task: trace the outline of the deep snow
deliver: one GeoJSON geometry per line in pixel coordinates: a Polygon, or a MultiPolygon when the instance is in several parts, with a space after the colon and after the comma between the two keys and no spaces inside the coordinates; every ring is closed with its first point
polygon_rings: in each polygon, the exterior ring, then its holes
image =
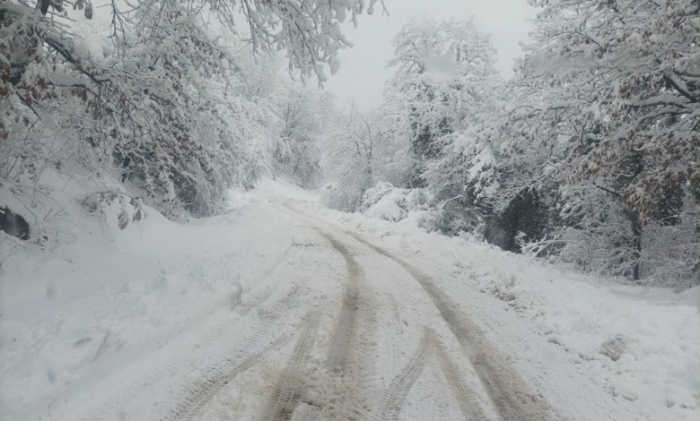
{"type": "MultiPolygon", "coordinates": [[[[245,314],[231,309],[257,305],[252,297],[263,296],[268,286],[307,282],[314,291],[332,290],[331,281],[343,262],[330,248],[317,256],[288,257],[325,240],[302,230],[304,224],[284,205],[292,206],[350,245],[366,269],[374,266],[371,250],[341,232],[361,236],[431,274],[445,293],[462,305],[526,379],[562,417],[573,420],[695,420],[698,416],[700,380],[700,324],[697,289],[681,294],[660,290],[617,285],[605,280],[573,274],[463,238],[450,238],[423,231],[416,226],[422,215],[412,215],[398,223],[324,209],[313,194],[278,182],[264,181],[255,192],[232,192],[228,214],[184,224],[172,223],[148,207],[148,218],[119,231],[116,225],[116,209],[107,209],[106,222],[85,212],[74,199],[86,193],[77,183],[57,178],[48,181],[63,188],[52,193],[52,203],[39,201],[43,212],[53,205],[62,207],[62,216],[53,223],[70,241],[51,251],[28,248],[1,233],[0,307],[0,419],[119,419],[101,404],[130,399],[132,410],[144,407],[142,415],[122,409],[125,419],[146,419],[160,410],[149,407],[161,398],[145,392],[177,393],[206,373],[207,362],[239,351],[239,339],[258,328],[245,325],[245,314]],[[166,384],[154,372],[177,376],[176,386],[123,392],[125,387],[147,378],[166,384]],[[214,334],[230,323],[242,326],[235,335],[214,334]]],[[[252,389],[241,385],[259,385],[254,373],[270,374],[283,368],[275,357],[258,372],[249,373],[212,401],[209,416],[226,411],[225,399],[236,401],[242,415],[261,406],[243,400],[252,389]]],[[[441,396],[433,386],[440,374],[439,366],[429,364],[406,398],[404,419],[426,419],[425,408],[412,404],[441,396]]],[[[380,340],[408,354],[419,343],[418,333],[407,342],[388,331],[380,340]]],[[[301,318],[317,303],[302,301],[286,309],[301,318]]],[[[402,360],[389,360],[378,376],[390,380],[402,360]]],[[[293,342],[279,344],[281,350],[292,354],[293,342]]],[[[261,306],[255,318],[277,308],[261,306]]],[[[420,322],[420,314],[414,314],[407,323],[420,322]]]]}
{"type": "Polygon", "coordinates": [[[50,207],[62,208],[62,216],[53,221],[54,232],[71,231],[63,236],[67,243],[52,251],[28,248],[1,232],[0,245],[3,260],[0,275],[0,419],[20,419],[25,411],[45,410],[67,393],[80,389],[90,390],[105,377],[137,363],[183,333],[198,329],[218,307],[226,306],[248,291],[277,264],[292,242],[290,224],[275,210],[250,194],[232,194],[227,214],[184,224],[169,221],[149,207],[144,221],[130,224],[124,231],[117,227],[117,205],[107,208],[105,220],[89,214],[75,201],[87,193],[78,184],[54,175],[48,177],[47,184],[64,188],[53,192],[51,201],[39,201],[39,212],[51,215],[50,207]]]}

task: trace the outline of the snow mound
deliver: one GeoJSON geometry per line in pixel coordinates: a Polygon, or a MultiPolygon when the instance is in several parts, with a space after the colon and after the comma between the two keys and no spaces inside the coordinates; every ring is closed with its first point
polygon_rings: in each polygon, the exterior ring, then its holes
{"type": "Polygon", "coordinates": [[[269,205],[248,193],[231,194],[227,214],[180,224],[167,220],[154,209],[144,205],[146,217],[119,228],[122,207],[117,201],[104,205],[96,212],[87,211],[82,199],[93,191],[88,186],[50,171],[40,185],[45,193],[28,197],[13,195],[3,186],[3,198],[21,197],[9,204],[27,217],[38,240],[23,242],[0,232],[0,361],[0,419],[18,419],[18,414],[48,405],[69,387],[88,387],[92,372],[119,372],[120,367],[131,364],[123,355],[144,357],[185,332],[195,329],[213,313],[227,311],[280,261],[292,243],[291,228],[287,220],[269,205]]]}
{"type": "Polygon", "coordinates": [[[687,305],[695,306],[700,312],[700,285],[689,289],[681,293],[681,302],[687,305]]]}
{"type": "Polygon", "coordinates": [[[480,262],[488,262],[489,271],[472,263],[468,273],[476,279],[481,291],[493,295],[502,300],[505,295],[507,306],[531,323],[533,332],[546,338],[548,342],[561,347],[578,361],[588,364],[597,377],[595,381],[615,398],[633,402],[639,400],[641,405],[650,408],[667,408],[675,415],[664,419],[691,419],[697,408],[695,393],[700,389],[700,322],[697,309],[680,303],[678,297],[668,300],[669,291],[629,286],[609,285],[603,281],[560,272],[527,260],[521,256],[512,256],[508,259],[491,259],[480,253],[480,262]]]}
{"type": "Polygon", "coordinates": [[[420,189],[403,189],[394,187],[391,183],[381,181],[364,193],[361,204],[358,210],[367,216],[393,222],[405,221],[406,225],[419,227],[431,230],[433,229],[435,219],[430,210],[430,208],[427,204],[429,199],[426,192],[420,189]]]}

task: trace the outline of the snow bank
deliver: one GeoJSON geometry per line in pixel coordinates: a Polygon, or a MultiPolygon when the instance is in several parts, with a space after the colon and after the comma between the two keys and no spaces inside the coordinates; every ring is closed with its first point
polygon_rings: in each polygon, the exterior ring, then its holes
{"type": "Polygon", "coordinates": [[[421,231],[407,224],[396,224],[385,221],[399,212],[392,204],[396,193],[390,192],[368,208],[375,219],[358,214],[346,214],[326,209],[311,209],[311,204],[297,203],[323,215],[325,219],[345,225],[349,230],[365,232],[372,241],[391,250],[399,250],[408,260],[432,273],[443,273],[442,287],[454,297],[458,297],[491,333],[493,339],[514,356],[520,369],[569,419],[662,420],[697,420],[700,395],[700,322],[697,287],[680,295],[668,290],[616,285],[606,280],[563,271],[523,256],[504,252],[490,245],[462,238],[451,238],[421,231]]]}
{"type": "Polygon", "coordinates": [[[696,286],[685,291],[681,293],[681,302],[687,305],[695,306],[700,312],[700,286],[696,286]]]}
{"type": "MultiPolygon", "coordinates": [[[[36,195],[25,202],[27,209],[13,202],[15,210],[28,216],[35,229],[43,219],[44,232],[49,232],[59,240],[51,247],[31,242],[25,243],[0,233],[0,346],[0,419],[17,419],[17,413],[40,406],[46,408],[67,386],[79,382],[95,370],[118,372],[120,365],[131,364],[120,355],[142,356],[151,352],[201,323],[213,312],[227,310],[279,261],[291,244],[291,229],[287,220],[268,205],[248,193],[232,195],[226,215],[179,224],[167,220],[152,208],[144,207],[148,217],[121,230],[117,226],[120,207],[115,204],[104,209],[105,217],[89,214],[78,201],[90,191],[81,184],[51,173],[41,185],[48,195],[36,195]]],[[[3,203],[12,197],[3,185],[3,203]]]]}
{"type": "Polygon", "coordinates": [[[377,218],[392,222],[400,222],[404,225],[431,230],[435,229],[437,218],[435,210],[428,206],[429,197],[423,189],[403,189],[394,187],[391,183],[380,181],[373,187],[367,190],[364,194],[358,211],[372,218],[377,218]]]}

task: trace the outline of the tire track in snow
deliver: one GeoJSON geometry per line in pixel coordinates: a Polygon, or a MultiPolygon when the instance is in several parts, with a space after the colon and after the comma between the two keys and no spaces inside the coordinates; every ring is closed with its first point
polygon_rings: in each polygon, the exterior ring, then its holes
{"type": "MultiPolygon", "coordinates": [[[[500,364],[499,368],[486,367],[479,371],[481,359],[471,360],[483,385],[499,414],[506,421],[534,420],[543,421],[551,419],[549,406],[537,396],[532,394],[524,395],[522,391],[528,394],[529,387],[509,365],[508,359],[487,342],[484,333],[468,319],[467,314],[460,314],[446,296],[433,285],[432,279],[411,265],[363,239],[351,232],[342,231],[376,252],[394,261],[408,271],[419,283],[428,294],[462,347],[463,351],[467,357],[471,357],[473,347],[465,344],[466,340],[479,339],[480,351],[492,354],[490,359],[500,364]],[[516,390],[515,401],[503,396],[516,390]],[[483,380],[497,378],[499,383],[483,380]],[[467,324],[471,330],[467,330],[462,324],[467,324]],[[525,400],[519,402],[518,398],[525,400]]],[[[434,353],[444,377],[465,419],[477,421],[486,421],[492,419],[486,415],[476,394],[460,377],[459,367],[450,357],[444,345],[432,329],[426,327],[418,348],[401,371],[392,381],[381,399],[379,409],[373,418],[379,420],[397,420],[404,401],[430,360],[430,356],[434,353]]],[[[327,239],[347,259],[349,272],[362,270],[345,245],[320,228],[314,227],[316,231],[327,239]]],[[[310,217],[288,204],[282,204],[287,208],[311,224],[310,217]]],[[[349,288],[347,288],[343,306],[350,302],[357,302],[353,297],[348,297],[349,288]]],[[[394,312],[398,320],[397,308],[394,302],[394,312]]]]}
{"type": "MultiPolygon", "coordinates": [[[[162,421],[182,421],[194,419],[211,399],[227,384],[240,374],[253,367],[265,357],[278,350],[291,341],[296,334],[295,332],[285,334],[275,339],[265,346],[256,350],[256,346],[270,336],[274,322],[278,319],[301,298],[303,288],[294,283],[287,292],[267,309],[260,307],[256,313],[263,325],[257,328],[254,336],[244,342],[242,357],[236,359],[240,362],[231,368],[231,359],[226,359],[226,364],[218,364],[207,368],[203,376],[199,377],[193,384],[189,386],[184,396],[162,421]]],[[[252,309],[269,299],[273,291],[268,291],[253,299],[250,306],[243,314],[248,314],[252,309]]]]}
{"type": "Polygon", "coordinates": [[[373,336],[376,329],[376,315],[372,307],[371,298],[367,292],[367,285],[363,282],[364,272],[348,246],[330,234],[304,215],[285,205],[298,216],[303,226],[312,230],[325,239],[345,260],[347,273],[347,281],[342,293],[341,304],[335,323],[330,334],[325,367],[313,367],[325,373],[317,373],[323,380],[316,378],[314,385],[309,384],[309,389],[315,396],[314,410],[323,414],[321,419],[346,419],[353,420],[363,418],[362,413],[368,411],[367,398],[361,393],[374,379],[374,366],[366,357],[371,354],[376,343],[373,336]]]}
{"type": "Polygon", "coordinates": [[[366,357],[370,354],[373,335],[376,323],[370,299],[367,295],[367,286],[363,283],[364,272],[354,256],[347,246],[323,230],[315,228],[318,234],[325,238],[344,259],[346,263],[348,277],[336,323],[330,337],[326,362],[330,382],[327,393],[322,401],[324,416],[334,419],[353,420],[361,419],[368,410],[366,397],[361,392],[372,377],[373,365],[366,357]]]}
{"type": "Polygon", "coordinates": [[[537,393],[531,390],[530,386],[515,369],[507,356],[489,342],[485,333],[442,291],[428,275],[402,259],[379,247],[352,232],[345,230],[343,232],[382,255],[398,263],[414,278],[418,281],[438,309],[442,317],[460,344],[465,355],[471,362],[482,384],[501,418],[505,421],[547,421],[555,419],[551,406],[537,393]]]}
{"type": "Polygon", "coordinates": [[[432,329],[425,327],[418,349],[413,353],[406,365],[397,376],[393,379],[383,397],[380,409],[375,417],[376,421],[398,420],[404,401],[411,390],[425,369],[432,355],[436,355],[439,365],[444,376],[465,420],[476,421],[490,421],[490,418],[485,415],[473,392],[459,377],[459,367],[450,359],[445,347],[432,329]]]}
{"type": "MultiPolygon", "coordinates": [[[[299,298],[301,291],[298,284],[293,284],[291,289],[280,299],[275,303],[274,307],[267,310],[258,306],[268,301],[278,289],[278,285],[266,286],[263,290],[259,291],[247,301],[235,306],[231,311],[236,311],[239,315],[244,316],[254,309],[258,307],[258,315],[262,317],[267,317],[270,319],[276,319],[281,313],[281,309],[286,306],[288,307],[295,299],[299,298]]],[[[276,271],[284,259],[281,259],[265,276],[269,276],[276,271]]],[[[289,249],[284,255],[285,259],[289,253],[289,249]]]]}
{"type": "Polygon", "coordinates": [[[307,292],[307,289],[294,284],[289,291],[288,291],[277,301],[269,308],[259,307],[256,314],[262,319],[268,321],[275,321],[286,313],[283,311],[294,307],[302,297],[302,292],[307,292]]]}
{"type": "Polygon", "coordinates": [[[475,421],[490,421],[491,419],[484,412],[473,390],[462,381],[459,376],[459,367],[450,357],[443,343],[437,337],[433,331],[430,331],[435,348],[435,353],[442,372],[460,408],[462,414],[466,420],[475,421]]]}
{"type": "Polygon", "coordinates": [[[310,357],[310,352],[316,338],[316,332],[318,328],[320,320],[320,314],[315,311],[311,311],[307,316],[306,326],[297,341],[289,364],[281,374],[268,404],[263,414],[262,420],[267,421],[286,421],[290,420],[295,410],[305,395],[304,369],[310,357]]]}
{"type": "Polygon", "coordinates": [[[230,345],[223,351],[217,354],[228,355],[233,357],[215,359],[213,363],[199,370],[201,374],[195,379],[179,376],[186,371],[184,367],[199,365],[203,349],[217,349],[222,341],[226,344],[229,340],[231,319],[227,317],[199,336],[198,347],[181,354],[154,354],[152,358],[138,364],[145,369],[137,376],[138,370],[131,369],[128,378],[119,379],[117,384],[105,390],[111,392],[105,397],[100,396],[95,399],[95,403],[79,414],[58,415],[57,419],[85,420],[108,419],[129,417],[128,413],[137,410],[132,404],[154,390],[168,388],[170,392],[161,394],[158,398],[158,402],[148,401],[149,406],[138,408],[139,412],[149,413],[150,419],[168,421],[191,419],[196,413],[216,392],[220,382],[237,375],[250,368],[271,352],[282,347],[294,337],[293,332],[280,336],[261,347],[261,344],[270,338],[273,331],[280,329],[269,323],[247,325],[241,339],[230,345]],[[234,360],[241,361],[236,366],[234,360]],[[164,407],[163,411],[156,408],[164,407]]]}
{"type": "MultiPolygon", "coordinates": [[[[162,421],[182,421],[194,419],[203,409],[206,405],[219,391],[240,374],[253,367],[263,359],[274,352],[279,350],[296,336],[296,332],[291,332],[278,337],[261,348],[259,344],[265,342],[278,327],[273,323],[300,298],[301,288],[297,284],[293,284],[291,288],[266,311],[260,308],[257,314],[263,325],[253,326],[254,332],[253,336],[243,341],[243,346],[230,353],[240,355],[238,358],[234,357],[220,360],[213,365],[206,368],[201,376],[188,387],[184,395],[176,404],[165,417],[161,418],[162,421]],[[238,360],[237,364],[233,364],[232,360],[238,360]]],[[[271,294],[264,294],[262,300],[253,300],[259,304],[267,300],[271,294]]]]}
{"type": "Polygon", "coordinates": [[[418,349],[412,354],[408,362],[391,382],[383,397],[379,410],[375,416],[375,420],[380,421],[390,420],[393,421],[398,420],[401,408],[408,394],[424,370],[428,362],[429,356],[434,348],[427,330],[426,329],[420,341],[418,349]]]}
{"type": "MultiPolygon", "coordinates": [[[[369,314],[371,310],[365,293],[361,298],[360,283],[364,276],[362,268],[346,245],[318,226],[310,218],[287,203],[282,203],[283,206],[303,219],[304,226],[311,229],[329,242],[332,246],[345,260],[348,274],[348,282],[344,290],[338,321],[331,335],[327,361],[327,366],[333,371],[344,373],[347,369],[349,354],[354,348],[367,348],[369,341],[359,342],[358,312],[362,306],[367,324],[365,332],[366,337],[373,329],[369,327],[372,319],[369,314]]],[[[362,376],[368,378],[372,374],[364,367],[362,376]]]]}
{"type": "Polygon", "coordinates": [[[186,397],[180,401],[172,411],[170,415],[162,419],[164,421],[188,421],[194,419],[204,407],[221,389],[238,375],[253,367],[257,363],[271,353],[280,349],[292,339],[295,334],[287,334],[273,341],[267,346],[247,356],[227,372],[221,368],[215,367],[210,370],[206,377],[198,381],[194,386],[190,387],[186,397]]]}
{"type": "MultiPolygon", "coordinates": [[[[170,421],[190,420],[196,417],[206,405],[226,384],[293,340],[297,329],[293,327],[290,333],[290,318],[284,317],[287,309],[301,307],[302,296],[309,289],[295,284],[279,299],[262,308],[259,306],[269,300],[279,288],[277,283],[255,292],[253,296],[241,303],[242,287],[234,292],[227,311],[222,308],[220,312],[198,325],[205,328],[200,331],[189,331],[181,337],[176,337],[174,344],[159,350],[130,366],[124,372],[105,379],[105,386],[95,391],[85,405],[61,405],[52,415],[55,419],[66,420],[127,419],[133,418],[170,421]]],[[[280,267],[285,259],[281,258],[266,272],[257,279],[262,280],[281,272],[280,267]]],[[[283,256],[287,256],[291,246],[283,256]]],[[[295,311],[294,319],[299,317],[295,311]]]]}
{"type": "MultiPolygon", "coordinates": [[[[244,303],[240,302],[241,297],[246,295],[251,291],[246,291],[245,294],[241,285],[238,285],[240,289],[233,293],[238,297],[233,296],[230,305],[230,310],[238,312],[239,315],[244,316],[248,314],[251,310],[264,302],[273,295],[276,289],[275,286],[267,286],[261,291],[254,291],[255,295],[244,303]]],[[[283,263],[288,256],[294,245],[292,244],[286,248],[284,252],[273,264],[267,271],[263,272],[260,276],[255,278],[253,283],[257,283],[271,276],[283,263]]]]}
{"type": "MultiPolygon", "coordinates": [[[[182,367],[189,365],[201,354],[200,349],[214,346],[218,341],[225,340],[226,333],[230,328],[231,318],[227,316],[219,320],[198,337],[198,348],[191,347],[187,352],[180,354],[157,352],[147,359],[139,362],[137,366],[131,368],[123,378],[118,376],[113,379],[108,379],[107,387],[96,396],[91,397],[92,404],[76,413],[71,413],[69,408],[61,409],[60,415],[56,415],[56,419],[65,419],[91,421],[98,419],[112,419],[115,415],[124,413],[124,406],[137,399],[143,394],[160,384],[164,383],[167,379],[178,378],[178,374],[182,373],[182,367]],[[143,370],[138,370],[139,366],[143,370]]],[[[266,330],[260,328],[256,337],[266,330]]],[[[154,415],[154,419],[159,417],[154,415]]]]}
{"type": "Polygon", "coordinates": [[[347,369],[348,355],[353,347],[357,334],[357,314],[360,304],[360,294],[359,281],[363,274],[359,264],[344,244],[340,242],[330,235],[320,230],[316,229],[318,233],[330,242],[334,249],[340,253],[345,260],[347,266],[348,276],[348,282],[343,293],[341,308],[336,325],[331,336],[327,360],[328,367],[333,371],[344,373],[347,369]]]}
{"type": "Polygon", "coordinates": [[[252,309],[260,305],[269,299],[275,291],[275,288],[271,287],[268,287],[252,297],[239,305],[236,305],[231,311],[236,311],[239,315],[244,316],[248,314],[252,309]]]}

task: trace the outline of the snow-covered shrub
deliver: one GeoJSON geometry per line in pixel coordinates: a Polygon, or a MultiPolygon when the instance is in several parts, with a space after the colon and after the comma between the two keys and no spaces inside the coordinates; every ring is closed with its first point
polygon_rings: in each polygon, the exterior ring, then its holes
{"type": "Polygon", "coordinates": [[[440,214],[439,230],[448,235],[457,235],[466,232],[482,236],[484,232],[486,219],[491,215],[491,205],[486,201],[494,195],[493,191],[500,187],[496,175],[498,164],[493,152],[491,143],[484,131],[483,122],[476,125],[468,130],[443,137],[442,154],[438,160],[430,165],[424,174],[428,187],[434,197],[433,204],[440,214]]]}
{"type": "Polygon", "coordinates": [[[407,189],[397,188],[387,182],[379,182],[373,187],[366,190],[362,198],[362,203],[357,210],[368,216],[394,222],[410,220],[410,223],[431,232],[438,228],[441,215],[437,209],[431,206],[431,194],[425,189],[407,189]]]}
{"type": "Polygon", "coordinates": [[[642,283],[649,285],[667,287],[671,287],[678,290],[683,290],[700,284],[700,236],[696,230],[693,215],[683,214],[677,224],[664,226],[656,223],[645,227],[642,237],[641,268],[642,283]]]}
{"type": "Polygon", "coordinates": [[[587,273],[591,273],[599,276],[631,278],[635,270],[639,270],[637,284],[659,287],[669,287],[680,290],[686,289],[699,284],[698,263],[700,259],[700,237],[695,229],[693,215],[690,211],[679,215],[674,224],[663,225],[657,222],[644,226],[641,231],[640,242],[637,243],[633,227],[622,205],[613,201],[599,201],[596,212],[586,212],[577,224],[560,226],[548,237],[535,241],[529,241],[521,236],[519,240],[524,254],[543,257],[553,263],[568,265],[587,273]]]}
{"type": "Polygon", "coordinates": [[[348,195],[348,189],[341,186],[340,187],[333,183],[329,183],[324,186],[321,192],[321,202],[327,207],[347,212],[353,212],[357,205],[358,198],[353,195],[348,195]]]}
{"type": "Polygon", "coordinates": [[[363,195],[369,185],[368,180],[357,180],[350,178],[345,178],[336,183],[330,183],[325,186],[321,192],[321,200],[324,205],[334,209],[346,212],[355,212],[361,204],[363,195]]]}
{"type": "Polygon", "coordinates": [[[281,174],[292,180],[296,184],[304,188],[316,188],[321,177],[320,156],[320,150],[313,140],[309,139],[302,140],[294,140],[290,144],[286,144],[276,150],[274,166],[275,173],[281,174]]]}
{"type": "Polygon", "coordinates": [[[362,198],[362,202],[359,207],[358,211],[373,217],[395,222],[404,219],[409,212],[426,210],[428,201],[426,193],[421,189],[403,189],[394,187],[391,183],[380,181],[373,187],[366,190],[362,198]]]}

